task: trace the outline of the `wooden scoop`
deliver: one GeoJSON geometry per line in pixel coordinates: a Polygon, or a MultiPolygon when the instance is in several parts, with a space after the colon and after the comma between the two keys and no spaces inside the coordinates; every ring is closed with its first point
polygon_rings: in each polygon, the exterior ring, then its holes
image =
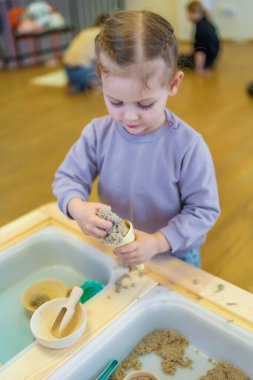
{"type": "Polygon", "coordinates": [[[60,338],[64,337],[64,333],[71,322],[72,318],[74,315],[76,308],[76,306],[79,300],[83,293],[83,290],[79,287],[73,287],[73,288],[69,297],[66,302],[61,308],[52,326],[51,331],[52,333],[55,337],[60,338]]]}

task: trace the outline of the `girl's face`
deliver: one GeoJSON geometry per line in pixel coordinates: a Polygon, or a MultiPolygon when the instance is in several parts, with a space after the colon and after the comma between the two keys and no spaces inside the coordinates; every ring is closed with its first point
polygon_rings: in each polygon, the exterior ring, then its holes
{"type": "Polygon", "coordinates": [[[188,11],[188,20],[193,23],[197,23],[199,21],[203,18],[203,15],[201,11],[195,10],[197,11],[188,11]]]}
{"type": "MultiPolygon", "coordinates": [[[[164,67],[161,67],[162,71],[158,69],[148,81],[147,87],[137,74],[138,70],[131,70],[131,74],[119,75],[108,75],[101,73],[102,87],[106,105],[110,115],[126,129],[128,133],[135,135],[142,135],[150,133],[161,127],[166,122],[165,109],[167,100],[169,95],[175,94],[183,77],[183,72],[178,72],[174,77],[170,84],[165,87],[161,85],[161,73],[164,73],[164,67]],[[175,76],[178,76],[175,82],[175,76]]],[[[158,63],[165,66],[164,62],[158,63]]]]}

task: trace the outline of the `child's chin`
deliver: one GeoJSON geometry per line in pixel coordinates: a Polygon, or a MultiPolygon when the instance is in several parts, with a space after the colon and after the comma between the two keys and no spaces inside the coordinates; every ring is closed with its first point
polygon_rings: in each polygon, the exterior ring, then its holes
{"type": "Polygon", "coordinates": [[[139,135],[143,134],[144,130],[143,132],[143,128],[129,128],[125,127],[125,129],[129,134],[134,135],[139,135]]]}

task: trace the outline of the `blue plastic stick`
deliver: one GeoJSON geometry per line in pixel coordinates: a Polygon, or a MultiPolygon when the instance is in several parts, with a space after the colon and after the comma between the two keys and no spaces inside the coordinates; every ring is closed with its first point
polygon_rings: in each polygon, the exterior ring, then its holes
{"type": "Polygon", "coordinates": [[[99,376],[96,380],[105,380],[109,379],[109,378],[113,373],[115,371],[119,364],[118,360],[114,359],[107,365],[107,366],[99,376]]]}

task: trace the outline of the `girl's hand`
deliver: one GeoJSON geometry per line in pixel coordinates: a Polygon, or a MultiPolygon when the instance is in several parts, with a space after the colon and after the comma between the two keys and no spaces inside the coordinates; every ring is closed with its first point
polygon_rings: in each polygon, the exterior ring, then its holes
{"type": "Polygon", "coordinates": [[[114,254],[121,258],[123,263],[130,266],[140,264],[150,259],[157,254],[168,251],[172,248],[171,247],[168,241],[165,237],[161,232],[157,232],[153,234],[149,234],[135,229],[135,234],[136,240],[132,243],[119,247],[114,250],[114,254]]]}
{"type": "Polygon", "coordinates": [[[112,222],[104,220],[100,218],[96,215],[99,209],[102,208],[111,209],[111,207],[107,205],[100,203],[86,202],[78,198],[72,198],[68,204],[68,211],[71,216],[75,219],[84,234],[92,236],[100,239],[106,237],[106,230],[112,227],[112,222]]]}

